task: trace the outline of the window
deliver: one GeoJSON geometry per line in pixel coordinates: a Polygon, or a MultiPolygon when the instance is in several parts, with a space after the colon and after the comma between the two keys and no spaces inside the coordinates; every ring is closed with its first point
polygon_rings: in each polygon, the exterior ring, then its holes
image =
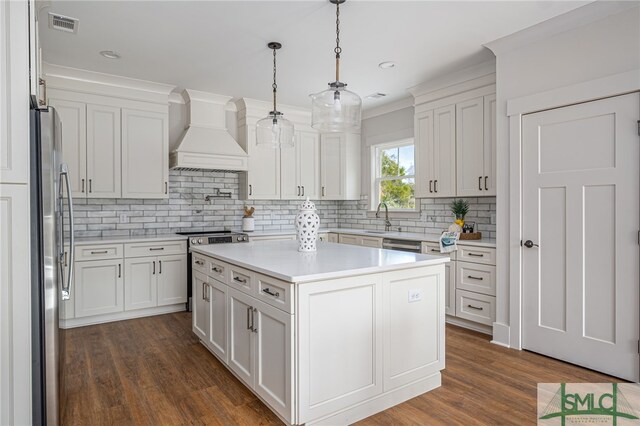
{"type": "Polygon", "coordinates": [[[415,197],[415,167],[413,138],[374,146],[372,150],[373,166],[372,171],[373,182],[372,195],[373,206],[374,210],[380,202],[385,202],[390,210],[415,210],[416,206],[415,197]]]}

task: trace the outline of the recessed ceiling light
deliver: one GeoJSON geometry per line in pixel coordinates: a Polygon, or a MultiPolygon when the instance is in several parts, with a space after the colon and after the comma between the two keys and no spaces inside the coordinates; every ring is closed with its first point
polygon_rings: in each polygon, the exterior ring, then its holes
{"type": "Polygon", "coordinates": [[[101,51],[100,54],[101,55],[106,58],[111,59],[120,59],[121,57],[122,56],[118,53],[114,51],[110,50],[104,50],[106,51],[101,51]]]}
{"type": "Polygon", "coordinates": [[[395,67],[397,65],[393,62],[391,61],[384,61],[386,62],[382,62],[378,65],[380,69],[390,69],[395,67]]]}
{"type": "Polygon", "coordinates": [[[366,96],[365,99],[378,99],[387,96],[385,93],[377,92],[366,96]]]}

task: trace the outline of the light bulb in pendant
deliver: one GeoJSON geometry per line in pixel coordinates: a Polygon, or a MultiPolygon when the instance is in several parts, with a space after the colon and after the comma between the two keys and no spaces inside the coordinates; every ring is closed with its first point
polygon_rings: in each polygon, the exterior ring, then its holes
{"type": "Polygon", "coordinates": [[[333,109],[334,113],[339,114],[341,113],[342,106],[341,104],[340,93],[339,91],[335,91],[334,94],[334,98],[333,109]]]}
{"type": "Polygon", "coordinates": [[[274,142],[278,142],[279,140],[279,136],[280,128],[278,124],[278,120],[274,118],[273,120],[272,133],[272,137],[274,142]]]}

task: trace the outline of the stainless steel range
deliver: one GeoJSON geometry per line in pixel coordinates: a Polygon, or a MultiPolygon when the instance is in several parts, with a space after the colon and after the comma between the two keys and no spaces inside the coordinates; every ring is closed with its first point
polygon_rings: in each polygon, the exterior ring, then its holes
{"type": "Polygon", "coordinates": [[[202,231],[198,232],[179,232],[176,234],[188,236],[188,250],[187,254],[188,268],[187,293],[188,297],[187,310],[191,312],[192,308],[192,256],[190,248],[196,246],[215,244],[238,243],[244,243],[249,242],[249,238],[247,234],[230,231],[202,231]]]}

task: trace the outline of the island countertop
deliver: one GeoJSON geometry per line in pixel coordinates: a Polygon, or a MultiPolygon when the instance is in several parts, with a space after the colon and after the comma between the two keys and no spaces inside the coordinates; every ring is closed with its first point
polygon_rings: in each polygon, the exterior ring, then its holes
{"type": "Polygon", "coordinates": [[[325,242],[318,242],[317,251],[312,253],[297,252],[298,241],[259,241],[239,244],[219,244],[191,247],[192,251],[238,266],[293,283],[301,283],[360,275],[407,269],[426,266],[443,264],[449,261],[448,257],[421,254],[325,242]]]}

